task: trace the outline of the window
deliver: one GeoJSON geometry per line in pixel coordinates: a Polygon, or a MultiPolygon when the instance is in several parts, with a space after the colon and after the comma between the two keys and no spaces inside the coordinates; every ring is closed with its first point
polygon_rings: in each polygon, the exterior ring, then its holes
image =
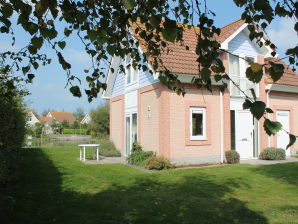
{"type": "MultiPolygon", "coordinates": [[[[249,65],[247,61],[245,61],[248,60],[253,61],[255,61],[255,57],[247,56],[243,55],[245,54],[240,54],[239,56],[230,54],[229,57],[229,70],[230,76],[233,81],[236,85],[240,87],[240,89],[244,91],[247,95],[251,96],[251,90],[249,89],[254,89],[257,96],[258,96],[258,85],[250,81],[246,78],[246,70],[249,65]],[[246,60],[242,59],[245,58],[246,60]]],[[[234,96],[243,96],[243,94],[231,81],[231,95],[234,96]]]]}
{"type": "Polygon", "coordinates": [[[206,140],[206,110],[205,108],[195,107],[191,107],[190,110],[190,140],[206,140]]]}
{"type": "Polygon", "coordinates": [[[126,78],[126,85],[129,85],[135,83],[137,80],[137,71],[133,68],[132,63],[131,57],[129,56],[128,55],[125,62],[126,78]]]}
{"type": "MultiPolygon", "coordinates": [[[[240,68],[239,57],[231,54],[229,56],[230,66],[229,66],[231,78],[237,85],[240,85],[240,68]]],[[[234,95],[240,95],[240,91],[235,85],[231,84],[231,94],[234,95]]]]}

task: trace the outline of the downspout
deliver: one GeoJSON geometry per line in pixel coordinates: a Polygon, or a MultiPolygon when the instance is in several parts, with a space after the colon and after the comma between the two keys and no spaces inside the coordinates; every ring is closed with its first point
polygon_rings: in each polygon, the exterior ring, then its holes
{"type": "Polygon", "coordinates": [[[221,90],[220,92],[220,133],[221,131],[220,136],[220,155],[221,163],[225,162],[224,161],[224,136],[223,119],[223,94],[221,90]]]}
{"type": "MultiPolygon", "coordinates": [[[[270,105],[270,99],[269,94],[271,90],[271,86],[273,85],[269,84],[268,87],[266,86],[267,87],[266,90],[267,88],[266,97],[267,106],[269,109],[270,105]]],[[[268,147],[271,147],[271,139],[269,135],[268,136],[268,147]]],[[[267,113],[267,118],[270,119],[270,115],[271,114],[267,113]]]]}

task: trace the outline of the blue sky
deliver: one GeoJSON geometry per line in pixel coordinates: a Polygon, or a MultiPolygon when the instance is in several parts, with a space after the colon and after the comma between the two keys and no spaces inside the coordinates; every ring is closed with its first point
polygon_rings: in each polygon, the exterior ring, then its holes
{"type": "MultiPolygon", "coordinates": [[[[26,99],[28,107],[34,109],[39,113],[48,108],[60,111],[64,110],[65,111],[74,112],[77,107],[82,107],[87,112],[100,105],[103,101],[100,97],[90,102],[89,104],[85,95],[81,98],[74,98],[69,91],[69,87],[65,88],[66,81],[67,81],[65,73],[58,62],[53,51],[48,46],[44,46],[42,51],[52,58],[52,63],[45,67],[40,67],[32,84],[28,84],[27,89],[32,93],[26,99]]],[[[287,48],[292,47],[298,42],[297,34],[293,30],[293,21],[286,19],[276,19],[269,28],[268,31],[269,36],[272,40],[279,48],[280,57],[283,53],[287,48]]],[[[63,53],[67,61],[71,62],[72,66],[72,73],[78,76],[82,81],[82,89],[86,88],[85,76],[83,70],[90,66],[90,61],[82,46],[81,42],[76,38],[71,37],[67,44],[67,45],[63,53]]],[[[241,9],[235,6],[232,0],[218,1],[220,0],[208,0],[208,7],[217,15],[215,18],[216,25],[221,27],[241,17],[241,9]]],[[[29,35],[15,27],[16,40],[16,44],[13,49],[18,49],[24,46],[29,41],[29,35]]],[[[11,40],[9,36],[1,34],[0,45],[0,51],[12,49],[11,45],[11,40]]]]}

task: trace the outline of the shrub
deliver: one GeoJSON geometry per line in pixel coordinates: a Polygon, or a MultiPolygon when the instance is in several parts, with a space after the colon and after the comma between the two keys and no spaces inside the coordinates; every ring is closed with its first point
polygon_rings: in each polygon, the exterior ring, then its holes
{"type": "Polygon", "coordinates": [[[127,158],[128,163],[133,165],[142,166],[144,165],[145,160],[149,158],[150,157],[155,155],[155,153],[151,151],[143,151],[141,146],[137,143],[133,143],[132,151],[130,155],[127,158]]]}
{"type": "Polygon", "coordinates": [[[230,151],[226,151],[225,154],[226,160],[228,164],[235,164],[239,163],[240,157],[239,153],[237,151],[233,150],[228,150],[230,151]]]}
{"type": "Polygon", "coordinates": [[[137,151],[142,151],[142,147],[141,146],[138,142],[134,142],[132,146],[132,152],[137,151]]]}
{"type": "Polygon", "coordinates": [[[85,135],[87,134],[87,130],[85,129],[71,129],[63,128],[62,134],[70,134],[81,135],[85,135]]]}
{"type": "Polygon", "coordinates": [[[265,148],[261,154],[260,152],[259,159],[266,160],[285,160],[286,158],[286,154],[284,149],[280,148],[268,147],[269,148],[265,148]]]}
{"type": "Polygon", "coordinates": [[[114,144],[110,140],[106,139],[103,139],[101,140],[100,141],[99,154],[106,157],[117,157],[121,156],[121,154],[116,148],[114,144]]]}
{"type": "Polygon", "coordinates": [[[175,167],[175,165],[171,164],[170,161],[162,157],[152,156],[151,156],[143,163],[145,163],[144,167],[151,170],[153,169],[157,170],[170,169],[174,169],[175,167]]]}

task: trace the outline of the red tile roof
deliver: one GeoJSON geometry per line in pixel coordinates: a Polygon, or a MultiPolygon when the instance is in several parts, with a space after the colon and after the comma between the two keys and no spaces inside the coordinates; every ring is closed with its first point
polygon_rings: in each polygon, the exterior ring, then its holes
{"type": "MultiPolygon", "coordinates": [[[[197,41],[197,34],[199,31],[199,27],[192,27],[192,29],[185,28],[183,36],[184,43],[176,42],[174,43],[168,42],[169,47],[169,51],[161,53],[160,58],[164,64],[162,66],[160,65],[157,71],[162,71],[166,69],[173,73],[182,74],[198,75],[198,67],[197,56],[195,52],[197,41]],[[185,46],[189,47],[188,51],[185,46]]],[[[221,28],[221,32],[219,36],[215,36],[215,39],[222,43],[237,31],[246,21],[239,19],[221,28]]],[[[278,84],[293,85],[298,85],[298,78],[297,74],[290,69],[287,69],[283,77],[277,82],[278,84]]],[[[131,24],[133,34],[139,42],[143,52],[147,53],[147,44],[139,35],[134,33],[135,28],[143,26],[140,24],[131,24]]],[[[272,83],[272,80],[268,79],[265,81],[268,83],[272,83]]],[[[151,60],[149,55],[149,64],[151,60]]],[[[282,63],[287,66],[283,61],[282,63]]]]}
{"type": "MultiPolygon", "coordinates": [[[[160,65],[158,71],[162,71],[167,69],[173,73],[184,74],[189,74],[194,75],[198,74],[198,62],[196,61],[198,57],[195,52],[197,41],[197,34],[199,31],[199,27],[193,27],[189,30],[186,26],[183,35],[183,41],[184,39],[183,45],[179,42],[172,43],[168,42],[169,51],[165,51],[161,53],[160,58],[164,65],[160,65]],[[186,46],[188,46],[189,50],[186,49],[186,46]]],[[[241,19],[233,22],[223,27],[220,35],[215,37],[219,42],[222,42],[232,35],[235,31],[241,27],[245,22],[241,19]]],[[[140,35],[133,33],[137,27],[142,27],[142,25],[138,23],[134,24],[131,24],[132,31],[134,36],[139,40],[140,46],[145,54],[147,51],[147,43],[143,39],[138,36],[140,35]]],[[[149,58],[149,62],[153,60],[149,58]]]]}
{"type": "Polygon", "coordinates": [[[76,119],[72,113],[68,112],[54,112],[50,111],[49,114],[50,112],[52,116],[60,123],[64,121],[66,121],[70,123],[74,123],[72,122],[76,121],[76,119]]]}

